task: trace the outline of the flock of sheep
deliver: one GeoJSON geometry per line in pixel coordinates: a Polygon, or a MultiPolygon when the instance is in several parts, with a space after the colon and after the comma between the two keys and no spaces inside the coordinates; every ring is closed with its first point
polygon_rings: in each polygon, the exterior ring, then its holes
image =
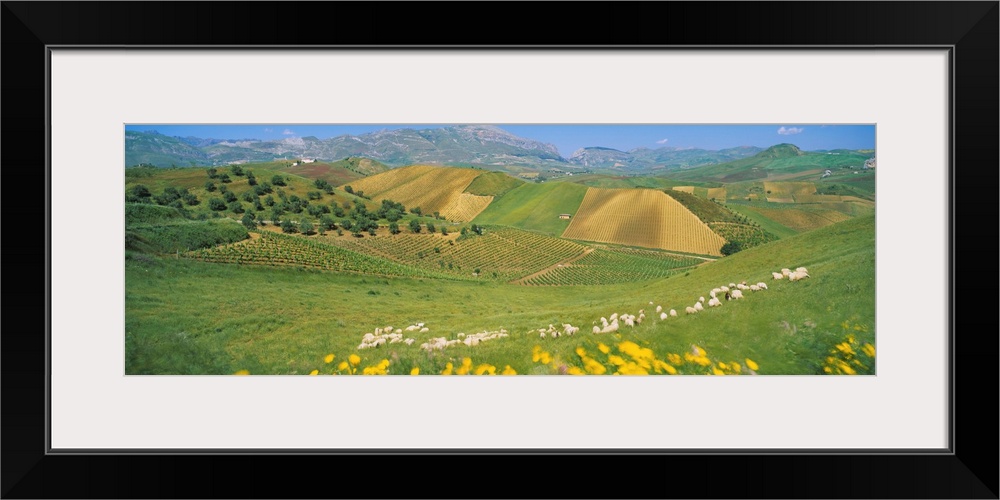
{"type": "MultiPolygon", "coordinates": [[[[710,298],[707,302],[704,296],[698,298],[694,305],[685,307],[685,313],[690,315],[703,311],[706,303],[709,307],[721,307],[723,298],[727,300],[738,300],[744,298],[744,291],[756,292],[769,289],[765,282],[747,285],[746,280],[740,283],[732,283],[714,288],[709,293],[710,298]]],[[[594,322],[593,333],[598,334],[616,332],[622,324],[633,327],[645,318],[644,310],[638,310],[638,316],[625,313],[620,314],[616,313],[611,315],[610,319],[603,317],[594,322]]],[[[794,271],[787,269],[782,269],[780,273],[772,273],[773,279],[782,279],[786,277],[791,281],[796,281],[810,276],[805,267],[799,267],[794,271]]],[[[679,316],[673,308],[666,312],[662,306],[656,305],[656,312],[661,320],[679,316]]],[[[655,305],[651,300],[648,305],[655,305]]]]}
{"type": "MultiPolygon", "coordinates": [[[[731,283],[714,288],[709,291],[709,301],[703,295],[691,306],[685,307],[685,314],[696,314],[704,309],[704,303],[709,307],[720,307],[723,300],[739,300],[744,298],[743,291],[756,292],[769,289],[765,282],[747,285],[746,280],[739,283],[731,283]]],[[[428,333],[429,329],[422,323],[417,323],[402,329],[395,329],[391,326],[375,329],[374,333],[365,333],[358,349],[376,348],[386,344],[401,342],[411,346],[416,339],[404,337],[404,332],[428,333]]],[[[448,340],[444,337],[432,338],[420,345],[421,349],[429,352],[460,344],[472,347],[486,341],[510,336],[506,330],[502,328],[497,331],[485,331],[473,334],[458,333],[457,339],[448,340]]],[[[621,326],[634,327],[645,319],[644,309],[640,309],[637,316],[627,313],[615,313],[608,317],[603,317],[593,322],[592,333],[597,334],[616,332],[621,326]]],[[[536,330],[541,338],[557,338],[564,335],[572,336],[581,329],[567,323],[559,328],[552,324],[536,330]]],[[[798,267],[793,271],[787,268],[772,273],[773,280],[788,279],[794,282],[811,276],[805,267],[798,267]]],[[[661,320],[679,316],[675,309],[666,310],[658,304],[655,310],[661,320]]]]}
{"type": "Polygon", "coordinates": [[[497,331],[486,331],[468,335],[461,333],[457,334],[458,339],[449,340],[444,337],[431,338],[428,342],[421,344],[420,348],[429,352],[436,350],[442,350],[447,347],[461,343],[470,347],[476,346],[483,342],[495,339],[508,337],[509,335],[505,329],[502,328],[497,331]]]}
{"type": "Polygon", "coordinates": [[[772,272],[773,279],[778,280],[783,279],[787,277],[790,281],[797,281],[806,277],[810,277],[805,267],[797,267],[794,272],[786,268],[782,269],[780,273],[776,272],[772,272]]]}

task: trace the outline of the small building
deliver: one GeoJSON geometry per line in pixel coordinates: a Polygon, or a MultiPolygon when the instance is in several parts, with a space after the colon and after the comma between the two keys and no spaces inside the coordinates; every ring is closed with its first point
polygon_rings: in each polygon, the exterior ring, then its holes
{"type": "Polygon", "coordinates": [[[560,214],[559,217],[561,219],[569,219],[571,218],[571,214],[560,214]]]}

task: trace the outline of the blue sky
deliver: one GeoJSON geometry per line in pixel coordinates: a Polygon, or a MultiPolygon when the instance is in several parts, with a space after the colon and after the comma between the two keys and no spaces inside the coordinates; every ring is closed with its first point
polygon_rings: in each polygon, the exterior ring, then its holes
{"type": "MultiPolygon", "coordinates": [[[[616,125],[599,124],[591,125],[495,125],[516,135],[555,145],[566,158],[581,147],[596,146],[625,150],[642,147],[653,149],[661,147],[696,148],[715,150],[740,146],[756,146],[764,148],[781,143],[792,143],[805,150],[838,149],[873,149],[875,145],[875,125],[833,125],[784,123],[764,125],[616,125]]],[[[324,139],[346,134],[357,135],[383,129],[413,128],[417,129],[447,126],[414,124],[404,125],[332,125],[260,124],[256,125],[127,125],[126,130],[144,131],[155,130],[165,135],[223,139],[257,139],[272,140],[293,137],[313,136],[324,139]]]]}

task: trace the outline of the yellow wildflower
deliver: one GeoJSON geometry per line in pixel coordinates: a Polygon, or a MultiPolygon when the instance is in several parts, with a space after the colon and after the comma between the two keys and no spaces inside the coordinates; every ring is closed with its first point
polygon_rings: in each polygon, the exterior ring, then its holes
{"type": "Polygon", "coordinates": [[[453,365],[450,361],[446,365],[445,369],[441,372],[441,375],[452,375],[453,365]]]}
{"type": "Polygon", "coordinates": [[[515,370],[513,369],[508,365],[507,364],[502,372],[502,375],[515,375],[517,374],[515,370]]]}
{"type": "Polygon", "coordinates": [[[567,371],[568,374],[573,375],[585,375],[585,372],[580,368],[575,366],[571,366],[567,371]]]}
{"type": "Polygon", "coordinates": [[[836,349],[847,355],[854,355],[855,352],[849,343],[843,341],[843,343],[836,345],[836,349]]]}
{"type": "Polygon", "coordinates": [[[455,372],[456,375],[464,375],[468,374],[472,366],[472,359],[467,357],[462,360],[461,366],[456,369],[455,372]]]}
{"type": "Polygon", "coordinates": [[[581,357],[581,358],[586,356],[586,351],[582,346],[578,346],[575,350],[576,354],[581,357]]]}
{"type": "Polygon", "coordinates": [[[706,351],[698,346],[696,345],[692,345],[692,351],[695,356],[699,357],[703,357],[706,355],[706,351]]]}
{"type": "Polygon", "coordinates": [[[533,348],[532,357],[533,362],[540,362],[544,364],[548,364],[551,360],[551,355],[547,352],[543,350],[540,346],[537,345],[533,348]]]}
{"type": "Polygon", "coordinates": [[[410,374],[411,375],[418,375],[420,371],[419,367],[415,367],[411,369],[410,374]]]}
{"type": "Polygon", "coordinates": [[[742,371],[742,367],[739,363],[734,361],[730,363],[731,370],[738,373],[742,371]]]}
{"type": "Polygon", "coordinates": [[[350,367],[349,366],[347,361],[343,361],[338,365],[338,369],[341,370],[346,370],[350,367]]]}
{"type": "Polygon", "coordinates": [[[625,375],[647,375],[648,373],[644,368],[640,367],[637,363],[631,362],[627,362],[619,367],[617,374],[618,373],[625,375]]]}
{"type": "Polygon", "coordinates": [[[874,358],[875,356],[875,349],[873,345],[869,343],[865,343],[863,347],[862,348],[862,352],[868,356],[874,358]]]}
{"type": "Polygon", "coordinates": [[[675,367],[674,367],[669,364],[664,364],[664,368],[667,373],[672,375],[676,375],[677,371],[675,367]]]}
{"type": "Polygon", "coordinates": [[[728,369],[728,365],[725,363],[721,361],[718,362],[718,367],[723,370],[728,369]]]}
{"type": "Polygon", "coordinates": [[[598,346],[599,351],[605,354],[608,354],[610,350],[608,346],[602,343],[599,343],[598,346]]]}
{"type": "Polygon", "coordinates": [[[475,372],[474,370],[475,375],[482,375],[487,372],[489,375],[495,375],[495,367],[491,365],[483,363],[476,367],[475,372]]]}
{"type": "Polygon", "coordinates": [[[674,353],[670,353],[667,355],[667,359],[671,364],[675,365],[679,365],[683,363],[683,361],[679,354],[674,353]]]}
{"type": "Polygon", "coordinates": [[[617,366],[620,366],[625,364],[625,360],[621,357],[617,355],[610,355],[608,359],[609,362],[617,366]]]}
{"type": "Polygon", "coordinates": [[[309,375],[318,375],[319,372],[316,368],[309,373],[309,375]]]}
{"type": "Polygon", "coordinates": [[[824,372],[828,374],[832,373],[832,371],[831,367],[827,366],[824,366],[823,368],[824,372]]]}
{"type": "Polygon", "coordinates": [[[334,354],[328,354],[324,359],[325,363],[331,363],[334,359],[334,354]]]}
{"type": "Polygon", "coordinates": [[[622,352],[632,357],[636,357],[640,348],[636,343],[630,341],[626,341],[618,344],[618,349],[622,352]]]}
{"type": "Polygon", "coordinates": [[[249,370],[243,369],[235,372],[234,375],[248,375],[250,374],[249,370]]]}
{"type": "Polygon", "coordinates": [[[584,358],[584,368],[588,373],[596,375],[600,375],[606,373],[607,369],[604,365],[591,358],[584,358]]]}
{"type": "Polygon", "coordinates": [[[747,366],[747,367],[754,371],[758,371],[759,367],[754,361],[746,357],[745,362],[747,366]]]}
{"type": "Polygon", "coordinates": [[[351,365],[356,366],[361,362],[361,358],[359,356],[355,354],[351,354],[349,357],[349,361],[351,365]]]}
{"type": "Polygon", "coordinates": [[[712,373],[715,375],[725,375],[725,373],[721,370],[713,366],[712,369],[712,373]]]}

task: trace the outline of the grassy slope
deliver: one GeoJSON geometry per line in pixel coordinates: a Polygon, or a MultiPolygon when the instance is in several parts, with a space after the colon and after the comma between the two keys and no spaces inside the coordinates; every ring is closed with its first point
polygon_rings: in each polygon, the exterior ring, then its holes
{"type": "Polygon", "coordinates": [[[610,344],[625,339],[650,347],[659,356],[687,351],[693,343],[705,348],[713,359],[742,361],[746,356],[760,364],[760,374],[816,373],[830,348],[844,338],[843,321],[861,340],[874,343],[874,217],[861,217],[744,251],[671,278],[638,283],[592,287],[536,287],[413,279],[388,279],[365,276],[192,262],[184,260],[132,260],[126,263],[126,373],[231,373],[244,368],[253,373],[307,373],[313,368],[327,371],[354,351],[363,333],[388,324],[400,327],[424,321],[432,331],[417,337],[416,345],[359,351],[364,365],[391,358],[395,374],[419,365],[423,374],[439,371],[447,361],[470,355],[476,363],[509,364],[522,374],[539,369],[531,360],[531,347],[539,343],[560,359],[573,360],[576,345],[593,352],[598,341],[610,344]],[[769,282],[770,290],[687,317],[682,310],[717,285],[740,280],[769,282]],[[650,317],[634,330],[625,328],[617,335],[588,333],[593,320],[618,312],[652,311],[649,301],[682,311],[680,317],[661,322],[650,317]],[[453,347],[437,355],[424,354],[417,346],[431,336],[454,338],[458,332],[470,333],[502,327],[511,331],[511,337],[471,347],[453,347]],[[564,322],[582,326],[580,335],[541,340],[533,329],[564,322]],[[813,278],[797,282],[769,280],[771,270],[807,265],[813,278]],[[334,365],[324,365],[322,358],[329,352],[337,355],[334,365]]]}
{"type": "Polygon", "coordinates": [[[765,230],[781,238],[798,234],[798,231],[787,227],[769,218],[758,212],[751,207],[734,204],[730,204],[726,207],[733,211],[744,215],[758,224],[765,230]]]}
{"type": "Polygon", "coordinates": [[[525,181],[512,177],[510,175],[500,172],[486,172],[474,179],[465,190],[464,192],[476,195],[498,197],[525,183],[525,181]]]}
{"type": "Polygon", "coordinates": [[[551,236],[560,236],[569,224],[570,220],[559,219],[558,215],[564,213],[575,214],[588,188],[580,184],[561,182],[536,184],[532,183],[525,183],[493,201],[490,205],[472,221],[478,224],[505,225],[542,232],[551,236]]]}

